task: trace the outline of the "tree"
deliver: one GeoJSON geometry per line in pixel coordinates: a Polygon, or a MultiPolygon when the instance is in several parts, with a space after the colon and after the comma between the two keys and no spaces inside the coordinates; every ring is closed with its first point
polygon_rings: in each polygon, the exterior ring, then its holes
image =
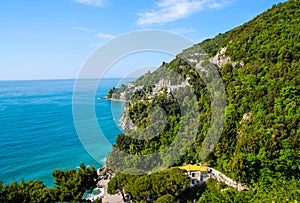
{"type": "Polygon", "coordinates": [[[118,175],[114,177],[109,181],[108,186],[107,192],[110,194],[115,194],[119,192],[122,196],[124,201],[126,201],[124,191],[124,187],[132,181],[133,177],[134,176],[123,174],[118,174],[118,175]]]}
{"type": "MultiPolygon", "coordinates": [[[[164,195],[158,198],[155,202],[156,203],[175,203],[176,201],[176,197],[175,197],[170,194],[166,194],[168,195],[164,195]]],[[[178,200],[177,202],[179,202],[178,200]]]]}

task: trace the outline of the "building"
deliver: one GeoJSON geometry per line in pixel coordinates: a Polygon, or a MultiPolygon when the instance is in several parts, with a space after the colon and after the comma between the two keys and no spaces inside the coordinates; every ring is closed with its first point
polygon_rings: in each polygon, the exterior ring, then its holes
{"type": "Polygon", "coordinates": [[[198,184],[200,184],[207,180],[210,177],[208,173],[208,168],[207,166],[199,165],[195,165],[187,164],[189,165],[180,166],[179,168],[186,171],[187,175],[192,179],[192,183],[193,185],[198,184]]]}

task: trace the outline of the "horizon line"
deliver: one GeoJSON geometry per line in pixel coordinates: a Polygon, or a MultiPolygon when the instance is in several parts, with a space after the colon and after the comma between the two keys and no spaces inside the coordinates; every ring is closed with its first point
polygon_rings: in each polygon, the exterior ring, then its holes
{"type": "MultiPolygon", "coordinates": [[[[59,79],[51,78],[47,79],[0,79],[0,82],[11,81],[47,81],[68,80],[98,80],[102,78],[57,78],[59,79]]],[[[101,79],[137,79],[138,77],[123,78],[121,77],[105,77],[101,79]]]]}

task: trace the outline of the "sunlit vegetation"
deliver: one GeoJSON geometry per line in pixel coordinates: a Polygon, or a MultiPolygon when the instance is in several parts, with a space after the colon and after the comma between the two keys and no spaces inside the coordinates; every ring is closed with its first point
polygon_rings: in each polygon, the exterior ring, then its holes
{"type": "MultiPolygon", "coordinates": [[[[139,174],[154,166],[163,168],[171,163],[175,165],[204,162],[217,169],[233,179],[248,184],[249,191],[238,191],[211,179],[204,184],[193,188],[189,188],[190,179],[179,169],[166,170],[161,172],[138,176],[119,174],[110,181],[107,189],[110,194],[120,193],[128,195],[136,202],[199,202],[299,202],[300,188],[300,87],[300,0],[292,0],[274,6],[266,12],[256,17],[251,21],[230,31],[207,40],[188,49],[169,63],[163,63],[159,69],[152,73],[147,73],[128,87],[124,85],[119,88],[113,88],[108,94],[108,98],[119,99],[124,91],[124,99],[128,101],[126,111],[138,130],[129,130],[118,136],[113,150],[106,163],[115,165],[120,169],[139,174]],[[199,157],[203,141],[207,135],[211,113],[210,95],[203,80],[195,69],[181,57],[203,50],[209,54],[205,57],[215,57],[222,49],[226,50],[222,57],[231,57],[228,62],[217,67],[224,83],[227,97],[226,120],[222,135],[214,151],[204,161],[199,157]],[[193,143],[180,159],[174,161],[174,156],[162,156],[158,152],[155,161],[147,161],[146,155],[152,154],[168,148],[180,131],[184,139],[196,131],[196,138],[193,143]],[[200,114],[196,116],[190,112],[183,115],[182,110],[194,107],[193,98],[189,97],[189,88],[180,88],[173,90],[171,95],[166,88],[156,91],[163,77],[169,85],[178,84],[188,81],[195,96],[200,114]],[[116,149],[138,156],[132,159],[123,160],[116,149]],[[181,128],[182,116],[191,122],[191,126],[181,128]],[[172,95],[180,95],[176,100],[172,95]],[[199,121],[199,125],[194,125],[195,121],[199,121]]],[[[81,165],[80,170],[54,171],[55,188],[46,188],[42,182],[34,181],[5,184],[0,184],[0,202],[82,202],[81,198],[85,190],[91,189],[95,184],[96,173],[94,169],[81,165]]],[[[184,141],[175,146],[180,149],[187,147],[184,141]]]]}
{"type": "Polygon", "coordinates": [[[53,176],[55,180],[55,184],[54,188],[47,188],[42,182],[38,181],[30,181],[26,182],[22,180],[18,183],[19,182],[13,182],[9,184],[0,184],[0,202],[7,203],[15,203],[19,202],[30,203],[38,203],[42,202],[46,203],[57,202],[87,202],[81,199],[86,190],[91,190],[95,187],[96,183],[97,173],[93,167],[87,168],[84,164],[80,164],[80,169],[76,170],[72,169],[63,171],[64,170],[57,170],[53,171],[53,176]]]}
{"type": "Polygon", "coordinates": [[[126,193],[132,200],[140,202],[144,201],[149,202],[161,202],[166,199],[169,199],[169,201],[179,199],[184,191],[189,186],[190,182],[190,178],[186,175],[185,175],[183,170],[177,169],[171,169],[169,170],[161,171],[161,172],[148,175],[138,176],[134,176],[121,174],[115,177],[109,182],[108,189],[108,193],[113,194],[122,191],[126,193]]]}
{"type": "MultiPolygon", "coordinates": [[[[300,2],[292,0],[285,3],[275,5],[266,12],[256,17],[251,21],[224,34],[220,34],[214,38],[205,41],[185,51],[182,56],[204,49],[213,58],[223,48],[227,49],[222,57],[230,57],[230,61],[220,66],[219,70],[225,86],[227,96],[226,121],[222,135],[212,154],[204,160],[200,159],[199,154],[202,148],[202,143],[207,134],[210,119],[211,107],[209,95],[204,83],[194,69],[185,61],[178,57],[169,63],[163,63],[159,69],[138,79],[133,85],[146,87],[150,83],[149,91],[164,76],[175,84],[173,73],[180,74],[184,80],[188,79],[198,100],[200,125],[197,129],[197,136],[196,140],[186,154],[174,164],[206,162],[235,180],[246,183],[254,189],[240,193],[232,189],[222,188],[213,183],[208,183],[206,190],[198,202],[213,202],[220,201],[229,202],[232,197],[234,202],[243,202],[251,199],[258,202],[265,201],[288,202],[298,200],[299,194],[298,180],[300,176],[300,71],[300,2]]],[[[131,118],[139,128],[146,128],[152,125],[149,114],[151,109],[158,106],[165,110],[167,121],[163,130],[158,133],[156,137],[148,140],[134,139],[143,136],[145,131],[127,131],[123,134],[118,136],[115,147],[135,155],[147,155],[168,147],[177,135],[180,124],[181,115],[176,102],[164,91],[153,94],[145,89],[133,93],[127,109],[131,118]]],[[[131,166],[140,162],[128,159],[124,166],[131,166]]],[[[162,166],[171,160],[156,159],[162,166]]],[[[184,95],[185,89],[181,87],[179,95],[184,95]]],[[[112,156],[109,160],[119,162],[117,158],[112,156]]],[[[186,101],[186,105],[191,105],[190,99],[186,101]]],[[[191,132],[182,130],[187,134],[191,132]]]]}

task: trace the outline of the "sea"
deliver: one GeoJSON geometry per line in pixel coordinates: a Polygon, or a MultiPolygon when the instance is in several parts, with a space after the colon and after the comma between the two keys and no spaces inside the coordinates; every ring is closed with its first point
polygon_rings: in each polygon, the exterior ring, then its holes
{"type": "MultiPolygon", "coordinates": [[[[96,168],[103,166],[107,156],[115,142],[115,137],[123,131],[119,126],[120,118],[124,107],[124,103],[106,100],[104,97],[110,88],[119,86],[121,82],[125,84],[133,80],[133,79],[122,80],[118,78],[112,79],[102,79],[95,93],[95,113],[97,121],[105,136],[93,137],[94,141],[86,143],[90,146],[83,146],[77,133],[73,119],[72,110],[72,97],[75,80],[45,80],[23,81],[0,81],[0,180],[4,183],[19,182],[22,178],[26,181],[31,180],[40,180],[48,187],[54,187],[54,180],[52,176],[52,171],[56,169],[66,170],[72,168],[78,168],[82,162],[87,166],[93,165],[96,168]],[[85,149],[101,146],[101,142],[106,143],[108,139],[109,144],[104,147],[98,147],[92,157],[90,153],[85,149]]],[[[89,122],[86,122],[84,127],[89,128],[89,122]]]]}

